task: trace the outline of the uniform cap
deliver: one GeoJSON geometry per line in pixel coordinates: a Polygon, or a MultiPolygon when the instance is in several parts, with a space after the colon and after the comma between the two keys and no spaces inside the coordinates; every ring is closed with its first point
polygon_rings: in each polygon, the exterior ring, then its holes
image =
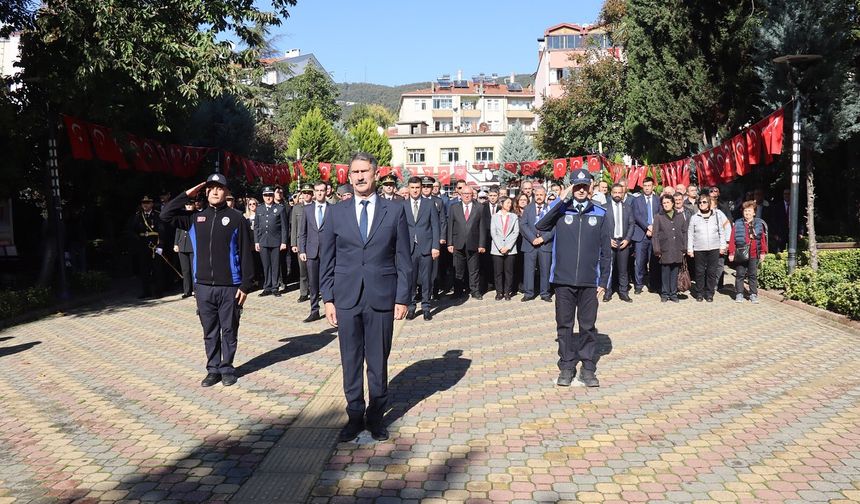
{"type": "Polygon", "coordinates": [[[301,192],[304,193],[312,193],[314,192],[313,185],[306,183],[301,186],[301,192]]]}
{"type": "Polygon", "coordinates": [[[480,198],[487,197],[488,195],[488,193],[486,191],[482,190],[480,191],[479,191],[477,196],[480,198]]]}
{"type": "Polygon", "coordinates": [[[217,173],[212,173],[207,179],[207,185],[215,184],[223,186],[224,188],[228,188],[227,179],[223,174],[217,173]]]}
{"type": "Polygon", "coordinates": [[[421,180],[421,185],[424,186],[431,186],[435,183],[435,179],[433,177],[429,176],[423,176],[421,180]]]}
{"type": "Polygon", "coordinates": [[[395,175],[391,174],[389,174],[381,178],[381,184],[384,185],[396,185],[397,180],[395,175]]]}
{"type": "Polygon", "coordinates": [[[146,195],[145,195],[141,197],[140,201],[141,203],[148,202],[153,202],[153,200],[150,196],[146,195]]]}
{"type": "Polygon", "coordinates": [[[341,195],[346,194],[351,194],[353,193],[353,189],[351,185],[349,184],[344,184],[339,186],[337,190],[337,194],[341,195]]]}
{"type": "Polygon", "coordinates": [[[269,194],[273,195],[274,193],[274,192],[273,188],[269,186],[265,186],[262,191],[262,194],[265,195],[269,194]]]}
{"type": "Polygon", "coordinates": [[[592,180],[590,173],[585,169],[578,169],[573,171],[571,175],[570,180],[571,185],[591,185],[592,180]]]}

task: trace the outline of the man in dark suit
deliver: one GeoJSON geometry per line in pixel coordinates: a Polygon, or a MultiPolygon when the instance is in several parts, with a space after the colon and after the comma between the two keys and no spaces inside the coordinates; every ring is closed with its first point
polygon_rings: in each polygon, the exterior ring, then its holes
{"type": "MultiPolygon", "coordinates": [[[[414,176],[408,179],[408,185],[409,197],[403,202],[410,236],[410,249],[412,260],[412,279],[413,289],[420,284],[421,288],[422,312],[424,320],[431,320],[432,316],[430,312],[430,300],[432,289],[432,264],[439,258],[440,234],[439,214],[432,200],[421,197],[422,183],[420,177],[414,176]]],[[[410,320],[415,318],[416,306],[415,296],[412,295],[406,318],[410,320]]]]}
{"type": "Polygon", "coordinates": [[[468,274],[468,285],[472,298],[479,300],[483,298],[480,289],[480,255],[485,253],[488,245],[488,229],[489,224],[486,219],[487,213],[482,204],[473,201],[474,189],[464,184],[459,194],[460,202],[454,204],[449,208],[448,223],[448,250],[453,256],[453,262],[455,273],[455,282],[454,297],[463,297],[466,286],[466,279],[468,274]]]}
{"type": "Polygon", "coordinates": [[[299,276],[299,297],[297,301],[300,303],[309,300],[308,274],[305,262],[298,260],[298,236],[301,223],[304,218],[304,211],[306,206],[310,205],[313,198],[313,186],[310,184],[302,184],[298,201],[293,207],[290,214],[291,222],[290,243],[293,254],[293,258],[297,261],[299,276]]]}
{"type": "Polygon", "coordinates": [[[614,280],[612,274],[608,275],[609,281],[603,296],[603,301],[611,300],[613,291],[618,292],[620,300],[627,302],[633,302],[628,293],[629,277],[628,273],[629,257],[631,248],[631,242],[635,224],[632,210],[630,205],[624,203],[624,187],[619,184],[614,184],[611,189],[611,198],[605,206],[608,219],[612,222],[613,233],[611,242],[612,254],[612,267],[617,275],[614,280]]]}
{"type": "Polygon", "coordinates": [[[305,263],[308,274],[308,282],[310,302],[310,315],[303,321],[309,323],[320,319],[319,304],[320,278],[319,248],[319,238],[326,221],[326,214],[329,207],[326,195],[327,184],[318,181],[313,188],[313,200],[310,205],[305,208],[304,217],[300,222],[300,228],[298,241],[299,253],[299,260],[305,263]]]}
{"type": "Polygon", "coordinates": [[[410,255],[409,233],[403,202],[393,202],[378,196],[375,189],[377,160],[370,154],[358,152],[350,160],[349,178],[354,190],[354,197],[345,202],[329,207],[329,218],[320,235],[321,290],[328,322],[338,328],[348,419],[338,438],[344,443],[358,436],[366,425],[374,440],[388,440],[388,432],[383,423],[383,416],[388,404],[388,372],[387,365],[392,343],[394,320],[402,320],[406,315],[411,294],[412,262],[410,255]],[[367,366],[369,401],[365,407],[364,391],[364,362],[367,366]]]}
{"type": "Polygon", "coordinates": [[[289,224],[285,217],[284,207],[274,202],[274,190],[270,187],[265,187],[262,194],[264,204],[259,206],[256,211],[254,227],[255,249],[260,254],[264,275],[264,284],[260,296],[265,296],[269,295],[280,296],[279,286],[280,278],[280,252],[287,249],[289,230],[289,224]]]}
{"type": "Polygon", "coordinates": [[[524,295],[521,301],[526,302],[535,298],[535,271],[537,266],[540,282],[540,296],[543,301],[550,302],[551,298],[549,278],[555,229],[544,232],[537,230],[535,224],[547,213],[549,206],[546,201],[546,189],[540,185],[535,185],[532,189],[533,201],[524,209],[519,221],[520,233],[523,239],[521,244],[523,252],[523,285],[524,295]]]}
{"type": "Polygon", "coordinates": [[[646,177],[642,184],[642,196],[634,199],[632,205],[635,224],[632,237],[635,255],[634,266],[634,294],[640,294],[647,281],[649,289],[653,292],[658,292],[659,288],[655,279],[659,274],[659,267],[652,253],[651,239],[652,235],[652,224],[655,216],[661,207],[658,198],[654,193],[654,180],[650,177],[646,177]]]}
{"type": "Polygon", "coordinates": [[[431,292],[431,299],[438,299],[440,289],[442,286],[442,278],[440,264],[443,260],[444,254],[447,253],[447,206],[442,198],[438,195],[439,184],[433,177],[425,176],[422,179],[422,196],[432,202],[436,210],[439,222],[440,231],[439,248],[439,258],[432,261],[432,267],[431,280],[433,284],[431,292]]]}

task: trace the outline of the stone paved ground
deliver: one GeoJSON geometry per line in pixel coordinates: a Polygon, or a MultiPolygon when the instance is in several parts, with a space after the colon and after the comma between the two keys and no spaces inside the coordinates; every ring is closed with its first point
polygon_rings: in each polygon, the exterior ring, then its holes
{"type": "MultiPolygon", "coordinates": [[[[712,304],[660,304],[655,296],[644,294],[631,305],[614,300],[602,305],[598,324],[601,334],[600,389],[556,388],[552,305],[537,300],[527,303],[484,300],[444,308],[432,322],[409,321],[395,341],[391,362],[392,413],[391,441],[339,444],[328,460],[308,502],[655,502],[730,501],[859,502],[860,494],[860,334],[772,301],[738,306],[722,295],[712,304]]],[[[192,302],[172,298],[140,305],[119,300],[101,310],[82,311],[4,330],[0,339],[0,502],[117,501],[224,501],[234,494],[338,367],[337,345],[325,322],[301,324],[307,310],[290,296],[250,300],[244,316],[238,361],[241,377],[237,387],[200,389],[202,344],[192,302]]]]}

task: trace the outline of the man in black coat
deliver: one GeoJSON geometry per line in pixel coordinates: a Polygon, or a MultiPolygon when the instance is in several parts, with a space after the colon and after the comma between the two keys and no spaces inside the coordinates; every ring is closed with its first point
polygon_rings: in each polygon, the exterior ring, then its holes
{"type": "Polygon", "coordinates": [[[260,297],[269,295],[280,296],[279,286],[280,280],[280,253],[287,248],[289,232],[289,223],[286,219],[284,207],[274,202],[274,190],[270,187],[265,187],[262,192],[264,205],[259,205],[255,215],[254,234],[255,248],[260,254],[264,272],[264,282],[260,297]]]}
{"type": "Polygon", "coordinates": [[[453,261],[455,272],[455,282],[454,297],[461,297],[465,291],[467,274],[469,289],[473,298],[479,300],[483,298],[480,289],[480,254],[486,253],[488,238],[488,230],[489,224],[486,218],[487,213],[482,205],[473,201],[474,191],[470,186],[464,185],[460,192],[460,201],[451,205],[448,217],[448,250],[453,256],[453,261]]]}
{"type": "Polygon", "coordinates": [[[138,273],[141,283],[141,289],[140,298],[155,297],[161,297],[163,286],[162,258],[156,256],[163,254],[163,245],[161,241],[161,237],[164,231],[164,224],[159,217],[159,212],[154,210],[152,197],[143,196],[140,201],[140,209],[128,223],[128,231],[131,236],[138,265],[138,273]]]}
{"type": "Polygon", "coordinates": [[[613,273],[618,273],[615,279],[611,273],[609,277],[609,282],[603,296],[603,301],[611,300],[613,292],[618,292],[620,300],[627,302],[633,302],[628,293],[629,287],[629,277],[628,270],[630,254],[632,247],[632,237],[635,224],[632,207],[624,202],[624,189],[622,185],[615,183],[611,189],[611,197],[606,205],[607,217],[612,223],[613,230],[611,243],[612,251],[612,263],[613,273]]]}
{"type": "MultiPolygon", "coordinates": [[[[412,259],[412,285],[414,290],[417,285],[421,286],[422,311],[424,320],[431,320],[432,316],[430,312],[430,298],[432,290],[432,265],[439,257],[440,226],[438,210],[431,199],[421,197],[421,180],[418,176],[409,177],[408,184],[409,196],[404,202],[406,221],[409,229],[410,241],[410,251],[412,259]]],[[[415,296],[412,295],[406,318],[410,320],[415,318],[416,306],[415,296]]]]}

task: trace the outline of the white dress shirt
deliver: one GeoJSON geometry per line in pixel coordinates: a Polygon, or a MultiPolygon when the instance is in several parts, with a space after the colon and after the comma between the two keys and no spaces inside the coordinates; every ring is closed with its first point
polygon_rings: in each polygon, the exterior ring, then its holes
{"type": "Polygon", "coordinates": [[[354,196],[355,202],[356,221],[360,229],[360,221],[362,210],[362,206],[360,202],[366,200],[369,202],[367,206],[368,220],[368,236],[372,228],[373,221],[375,210],[375,206],[377,202],[377,194],[373,192],[368,198],[362,198],[357,195],[354,196]]]}
{"type": "Polygon", "coordinates": [[[614,229],[613,238],[623,237],[623,206],[624,206],[623,202],[616,202],[612,200],[614,219],[614,229]]]}
{"type": "Polygon", "coordinates": [[[317,228],[320,228],[325,218],[325,214],[327,209],[326,206],[326,202],[318,203],[320,202],[314,202],[315,207],[314,209],[315,215],[315,219],[317,224],[317,228]],[[322,220],[320,220],[320,206],[322,210],[322,220]]]}

